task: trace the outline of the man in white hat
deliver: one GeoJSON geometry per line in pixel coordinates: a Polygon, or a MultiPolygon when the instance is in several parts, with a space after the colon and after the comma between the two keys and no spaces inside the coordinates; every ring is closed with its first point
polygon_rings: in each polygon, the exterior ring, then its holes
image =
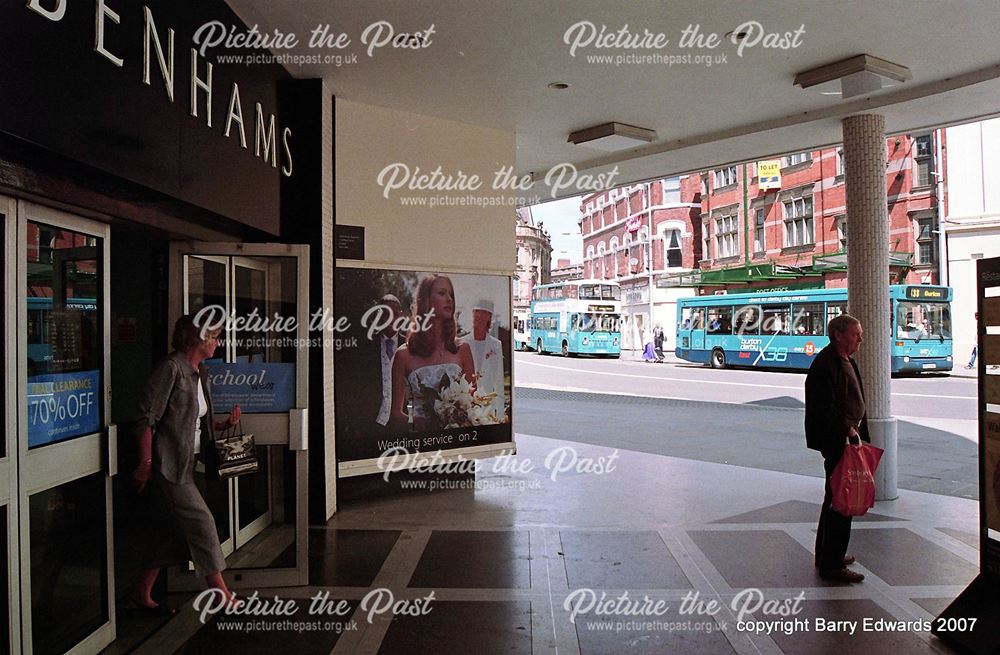
{"type": "Polygon", "coordinates": [[[496,394],[492,401],[491,407],[499,422],[505,422],[504,366],[502,345],[500,341],[489,334],[494,310],[494,303],[486,299],[479,299],[473,306],[473,338],[470,342],[477,378],[477,395],[483,396],[492,393],[496,394]]]}

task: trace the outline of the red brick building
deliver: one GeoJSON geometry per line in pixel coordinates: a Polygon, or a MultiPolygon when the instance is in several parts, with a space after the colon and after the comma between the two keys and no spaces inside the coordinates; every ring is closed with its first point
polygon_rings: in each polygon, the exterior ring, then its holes
{"type": "Polygon", "coordinates": [[[582,199],[579,224],[583,238],[583,278],[615,279],[622,285],[623,309],[623,348],[641,347],[641,333],[659,322],[669,336],[674,332],[676,298],[692,295],[691,288],[657,288],[656,279],[662,276],[688,274],[697,269],[701,254],[701,214],[700,180],[699,176],[684,176],[627,186],[589,195],[582,199]]]}
{"type": "MultiPolygon", "coordinates": [[[[583,277],[619,280],[623,291],[623,347],[641,348],[641,333],[659,322],[669,336],[674,334],[676,298],[694,295],[764,289],[845,287],[848,243],[846,196],[841,148],[834,147],[791,154],[773,161],[774,177],[761,184],[758,170],[764,162],[728,165],[711,171],[618,188],[583,197],[579,223],[583,239],[583,277]]],[[[890,230],[890,283],[939,283],[938,187],[937,142],[942,132],[888,138],[886,179],[890,230]]]]}
{"type": "MultiPolygon", "coordinates": [[[[733,291],[787,286],[818,287],[846,287],[847,212],[841,148],[828,148],[785,156],[778,160],[780,179],[777,188],[761,188],[758,170],[762,162],[732,165],[701,174],[701,273],[690,280],[705,294],[721,289],[733,291]]],[[[890,283],[937,283],[939,259],[937,225],[937,173],[935,165],[935,134],[887,138],[886,182],[888,195],[890,263],[890,283]]]]}

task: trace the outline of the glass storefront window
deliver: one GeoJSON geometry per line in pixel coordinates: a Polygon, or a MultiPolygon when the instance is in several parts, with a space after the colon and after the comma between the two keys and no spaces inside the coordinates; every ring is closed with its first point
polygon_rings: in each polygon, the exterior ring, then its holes
{"type": "Polygon", "coordinates": [[[38,654],[63,653],[109,620],[107,584],[107,553],[105,477],[104,473],[96,473],[29,496],[32,635],[33,651],[38,654]]]}
{"type": "Polygon", "coordinates": [[[32,448],[97,432],[101,427],[103,351],[103,317],[102,240],[96,237],[35,222],[27,222],[27,245],[27,353],[28,446],[32,448]]]}

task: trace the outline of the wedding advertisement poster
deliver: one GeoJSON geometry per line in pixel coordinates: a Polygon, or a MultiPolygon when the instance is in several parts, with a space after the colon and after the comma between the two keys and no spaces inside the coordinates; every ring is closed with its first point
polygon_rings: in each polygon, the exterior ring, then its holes
{"type": "Polygon", "coordinates": [[[350,268],[337,268],[335,288],[335,316],[328,319],[336,322],[335,384],[337,459],[341,462],[375,459],[391,449],[406,449],[407,453],[441,451],[511,442],[511,385],[510,278],[506,276],[350,268]]]}

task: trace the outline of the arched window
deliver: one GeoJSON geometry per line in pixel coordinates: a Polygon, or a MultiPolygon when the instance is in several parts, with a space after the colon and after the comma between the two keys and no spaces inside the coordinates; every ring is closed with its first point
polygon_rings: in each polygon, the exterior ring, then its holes
{"type": "Polygon", "coordinates": [[[683,253],[682,249],[684,232],[682,223],[669,222],[660,226],[659,227],[663,249],[663,259],[665,268],[679,268],[683,266],[683,253]]]}

